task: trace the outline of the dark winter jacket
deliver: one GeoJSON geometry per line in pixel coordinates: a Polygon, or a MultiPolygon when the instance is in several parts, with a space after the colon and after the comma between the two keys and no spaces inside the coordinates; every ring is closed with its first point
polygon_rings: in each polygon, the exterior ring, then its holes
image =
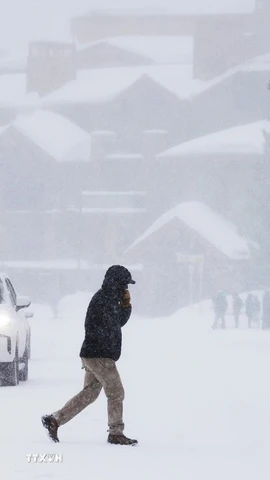
{"type": "Polygon", "coordinates": [[[245,306],[246,310],[246,313],[248,317],[252,317],[255,313],[256,314],[260,312],[260,305],[259,301],[257,297],[251,294],[249,294],[246,300],[245,306]]]}
{"type": "Polygon", "coordinates": [[[241,298],[237,295],[233,295],[233,299],[232,303],[233,309],[233,313],[238,316],[243,306],[243,302],[241,298]]]}
{"type": "Polygon", "coordinates": [[[213,307],[216,315],[224,316],[227,311],[228,307],[228,303],[225,295],[223,292],[219,292],[215,298],[213,300],[213,307]]]}
{"type": "Polygon", "coordinates": [[[129,283],[135,283],[129,271],[123,267],[119,266],[113,266],[107,272],[102,287],[93,297],[88,308],[85,321],[85,338],[80,352],[80,356],[86,358],[108,358],[116,361],[120,358],[122,343],[122,335],[121,328],[128,322],[132,309],[131,304],[126,305],[124,299],[129,283]]]}

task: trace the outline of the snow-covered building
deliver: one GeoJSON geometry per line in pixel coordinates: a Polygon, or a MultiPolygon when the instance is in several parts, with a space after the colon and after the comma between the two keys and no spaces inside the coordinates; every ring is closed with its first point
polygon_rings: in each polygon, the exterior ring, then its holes
{"type": "Polygon", "coordinates": [[[178,202],[195,200],[205,202],[226,216],[246,231],[252,229],[252,219],[257,208],[256,219],[260,218],[262,211],[259,200],[259,195],[262,190],[260,186],[263,178],[266,180],[269,175],[268,160],[265,155],[266,137],[270,130],[270,123],[265,120],[239,126],[195,139],[181,144],[165,151],[158,155],[155,164],[156,174],[150,187],[153,204],[158,203],[161,212],[164,208],[172,207],[178,202]]]}
{"type": "Polygon", "coordinates": [[[117,37],[107,38],[102,41],[92,42],[82,45],[78,44],[76,54],[78,69],[97,68],[110,68],[138,66],[156,64],[165,64],[169,65],[176,64],[192,64],[193,60],[193,37],[181,37],[143,36],[133,36],[117,37]]]}
{"type": "Polygon", "coordinates": [[[42,104],[45,108],[51,109],[66,116],[89,132],[100,130],[112,130],[116,132],[123,143],[123,150],[128,149],[129,152],[140,151],[142,147],[142,134],[145,130],[164,129],[168,131],[170,138],[170,145],[190,138],[190,133],[187,128],[183,128],[183,123],[190,124],[191,119],[190,115],[191,111],[190,98],[204,87],[204,82],[193,81],[192,74],[192,67],[187,65],[174,65],[168,66],[156,65],[151,66],[128,68],[82,70],[78,72],[76,81],[70,82],[43,99],[42,104]]]}
{"type": "Polygon", "coordinates": [[[91,139],[88,133],[64,117],[46,110],[38,110],[28,115],[19,115],[11,125],[11,127],[19,132],[37,145],[54,159],[60,163],[66,162],[83,161],[89,162],[91,153],[91,139]]]}
{"type": "Polygon", "coordinates": [[[200,156],[211,157],[218,155],[252,155],[259,156],[264,155],[265,141],[265,137],[264,132],[269,134],[270,126],[270,121],[265,120],[233,127],[229,129],[206,135],[178,145],[163,152],[159,156],[159,158],[192,157],[198,155],[200,156]]]}
{"type": "Polygon", "coordinates": [[[269,43],[265,54],[260,56],[255,56],[244,63],[240,63],[233,68],[229,69],[224,73],[205,83],[200,92],[195,93],[192,99],[192,111],[191,115],[192,119],[191,127],[194,137],[201,136],[246,123],[259,121],[263,118],[268,119],[270,108],[270,96],[268,88],[270,76],[270,66],[269,43]]]}
{"type": "Polygon", "coordinates": [[[258,244],[240,234],[236,226],[224,218],[202,202],[184,202],[163,214],[127,249],[126,256],[129,261],[138,262],[145,266],[140,281],[140,304],[145,308],[149,308],[153,314],[166,314],[170,311],[175,311],[180,306],[212,295],[219,289],[224,289],[230,292],[235,291],[242,291],[243,287],[249,288],[249,274],[259,249],[258,244]]]}
{"type": "MultiPolygon", "coordinates": [[[[1,247],[7,258],[38,258],[56,254],[55,249],[60,253],[66,240],[60,225],[56,221],[57,213],[74,204],[78,196],[78,165],[85,162],[90,162],[91,146],[91,138],[89,134],[65,118],[51,112],[37,111],[33,114],[20,116],[14,121],[0,130],[0,164],[1,168],[0,187],[1,209],[8,234],[6,243],[2,236],[1,241],[1,247]]],[[[72,242],[69,237],[69,249],[72,242]]]]}
{"type": "Polygon", "coordinates": [[[121,263],[123,253],[133,240],[137,236],[141,233],[142,229],[146,227],[147,221],[146,198],[146,192],[137,190],[129,192],[126,188],[119,191],[113,190],[109,191],[101,190],[94,191],[90,190],[82,192],[82,205],[81,212],[76,209],[70,209],[71,213],[80,212],[83,227],[81,241],[81,254],[83,258],[91,258],[96,264],[109,263],[121,263]]]}
{"type": "Polygon", "coordinates": [[[112,132],[95,132],[91,135],[66,118],[49,111],[38,110],[33,113],[18,116],[15,121],[0,129],[0,158],[1,176],[0,181],[1,219],[5,232],[0,239],[1,249],[6,259],[33,261],[59,259],[72,260],[80,271],[80,262],[84,260],[97,264],[119,262],[124,251],[147,225],[147,193],[144,189],[145,166],[142,154],[118,154],[114,149],[116,135],[112,132]]]}
{"type": "Polygon", "coordinates": [[[27,60],[27,92],[36,92],[42,96],[47,94],[55,90],[65,84],[66,82],[74,80],[76,77],[76,53],[74,44],[65,42],[41,41],[36,42],[30,42],[27,60]]]}
{"type": "Polygon", "coordinates": [[[78,70],[79,69],[114,68],[121,67],[129,67],[141,65],[150,65],[154,63],[151,59],[144,55],[127,50],[111,43],[107,41],[93,42],[92,43],[78,48],[76,54],[76,62],[78,70]]]}
{"type": "MultiPolygon", "coordinates": [[[[267,87],[270,70],[269,55],[259,56],[253,41],[254,1],[250,0],[243,12],[235,0],[221,12],[218,0],[207,12],[204,2],[195,10],[188,4],[173,14],[110,13],[106,12],[81,19],[76,35],[80,45],[65,43],[39,42],[30,45],[27,74],[0,75],[0,124],[4,125],[0,132],[1,189],[2,205],[16,216],[7,215],[11,242],[5,242],[5,235],[1,236],[2,245],[12,248],[20,259],[20,252],[31,252],[31,257],[40,255],[67,258],[80,268],[84,259],[96,263],[104,261],[122,261],[122,254],[137,237],[141,240],[127,252],[132,255],[149,242],[145,263],[151,258],[151,275],[159,272],[158,255],[148,257],[149,250],[155,254],[156,244],[152,239],[158,237],[163,227],[142,236],[147,226],[163,213],[181,203],[181,208],[164,226],[164,233],[169,225],[176,238],[184,239],[187,252],[175,251],[178,262],[184,255],[194,255],[194,261],[201,261],[201,252],[192,252],[192,245],[205,247],[217,275],[216,256],[221,262],[247,262],[247,259],[234,259],[221,250],[213,238],[202,234],[198,224],[193,227],[185,221],[183,210],[204,218],[207,225],[215,221],[220,225],[217,215],[221,214],[240,228],[241,233],[234,236],[243,239],[243,232],[252,234],[252,221],[259,218],[258,188],[266,167],[265,138],[270,130],[268,116],[270,95],[267,87]],[[44,95],[48,86],[49,93],[40,99],[35,90],[44,95]],[[24,238],[31,238],[31,249],[24,242],[24,238]],[[15,177],[14,190],[7,188],[15,177]],[[193,210],[187,202],[197,203],[193,210]],[[84,30],[89,21],[93,28],[84,30]],[[24,227],[25,231],[20,238],[18,234],[24,227]],[[229,24],[231,36],[226,35],[229,24]],[[196,231],[196,242],[191,231],[196,231]],[[235,55],[230,54],[234,45],[235,55]],[[202,208],[202,202],[210,206],[202,208]],[[226,52],[229,60],[223,59],[226,52]],[[36,230],[36,235],[28,235],[36,230]]],[[[226,238],[230,229],[227,223],[226,238]]]]}
{"type": "Polygon", "coordinates": [[[266,29],[267,9],[262,16],[262,8],[256,9],[256,0],[248,0],[244,2],[240,0],[228,1],[217,0],[213,2],[198,2],[191,1],[177,4],[172,12],[168,9],[162,11],[155,9],[148,11],[144,9],[132,9],[128,7],[124,9],[106,9],[88,12],[84,15],[78,16],[73,19],[71,27],[72,33],[81,44],[105,39],[116,36],[159,36],[164,38],[173,36],[194,37],[194,71],[197,78],[209,79],[244,61],[253,55],[263,53],[262,49],[267,43],[266,39],[262,40],[262,31],[266,29]]]}

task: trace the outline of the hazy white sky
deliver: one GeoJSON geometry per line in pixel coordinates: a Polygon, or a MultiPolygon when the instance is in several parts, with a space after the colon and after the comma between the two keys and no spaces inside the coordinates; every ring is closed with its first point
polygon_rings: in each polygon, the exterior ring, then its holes
{"type": "Polygon", "coordinates": [[[89,9],[96,8],[159,8],[166,11],[166,9],[178,11],[185,13],[193,12],[204,13],[217,13],[242,12],[252,11],[256,0],[0,0],[0,48],[8,49],[13,52],[17,52],[24,51],[27,46],[27,42],[32,39],[63,39],[68,38],[69,32],[69,18],[78,13],[82,13],[89,9]]]}

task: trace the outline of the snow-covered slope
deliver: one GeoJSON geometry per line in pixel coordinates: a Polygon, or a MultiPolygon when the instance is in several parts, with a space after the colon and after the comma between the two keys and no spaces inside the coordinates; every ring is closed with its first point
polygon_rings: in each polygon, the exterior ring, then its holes
{"type": "Polygon", "coordinates": [[[60,319],[52,321],[50,308],[35,306],[35,317],[32,321],[33,353],[30,368],[30,381],[17,387],[4,387],[0,389],[1,401],[0,419],[1,431],[1,477],[7,480],[76,480],[81,477],[96,480],[148,479],[163,480],[268,480],[270,471],[269,461],[270,399],[269,373],[270,357],[270,335],[258,330],[247,331],[244,316],[241,330],[211,331],[212,312],[208,303],[182,310],[168,319],[138,319],[135,315],[124,329],[124,347],[119,366],[126,390],[125,411],[126,433],[138,437],[140,444],[137,448],[115,447],[106,444],[106,402],[103,393],[97,402],[60,430],[61,443],[56,445],[49,442],[41,426],[40,416],[60,407],[81,388],[83,379],[78,353],[83,336],[84,312],[89,298],[83,294],[78,302],[70,300],[60,304],[60,319]],[[63,463],[41,464],[27,463],[26,454],[56,453],[63,455],[63,463]]]}

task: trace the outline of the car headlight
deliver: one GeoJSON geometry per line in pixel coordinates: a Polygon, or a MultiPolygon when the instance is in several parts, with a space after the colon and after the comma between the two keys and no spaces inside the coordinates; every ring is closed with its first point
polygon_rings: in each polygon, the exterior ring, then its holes
{"type": "Polygon", "coordinates": [[[4,314],[0,315],[0,328],[3,327],[9,326],[11,323],[11,318],[7,315],[4,314]]]}

